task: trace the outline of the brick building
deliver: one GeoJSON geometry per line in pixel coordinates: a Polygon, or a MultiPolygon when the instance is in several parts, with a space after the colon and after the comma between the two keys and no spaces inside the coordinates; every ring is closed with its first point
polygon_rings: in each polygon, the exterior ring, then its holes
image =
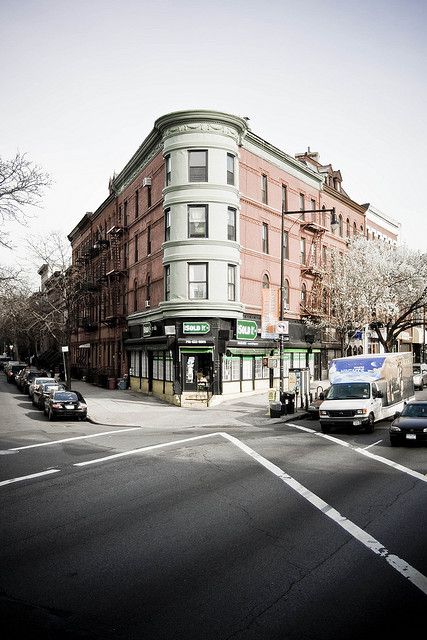
{"type": "Polygon", "coordinates": [[[128,373],[132,387],[182,405],[210,397],[212,402],[226,395],[275,387],[279,374],[277,358],[280,293],[283,289],[283,315],[286,325],[283,371],[286,379],[290,369],[309,368],[313,379],[327,378],[327,361],[337,354],[338,345],[331,334],[314,335],[303,321],[305,315],[323,310],[322,291],[319,267],[326,264],[332,247],[345,252],[349,235],[366,234],[366,213],[368,206],[355,203],[343,189],[341,174],[329,165],[322,165],[318,155],[309,151],[293,158],[250,131],[246,119],[219,112],[198,110],[170,113],[157,119],[153,129],[121,172],[110,180],[108,197],[95,212],[86,214],[69,235],[74,262],[84,276],[84,292],[73,334],[71,357],[75,375],[83,375],[97,383],[106,385],[128,373]],[[335,210],[339,229],[331,231],[331,209],[335,210]],[[280,248],[283,231],[283,256],[280,248]]]}

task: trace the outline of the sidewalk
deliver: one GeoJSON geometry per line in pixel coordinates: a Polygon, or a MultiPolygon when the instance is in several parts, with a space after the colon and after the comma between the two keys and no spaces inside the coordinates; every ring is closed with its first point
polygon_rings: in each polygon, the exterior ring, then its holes
{"type": "Polygon", "coordinates": [[[219,405],[212,407],[200,409],[181,408],[162,401],[155,397],[130,390],[110,390],[77,380],[72,380],[72,388],[79,391],[86,400],[88,408],[88,420],[93,423],[108,426],[130,426],[164,428],[177,427],[214,427],[218,428],[267,425],[273,422],[281,422],[298,419],[306,415],[305,410],[300,410],[293,414],[281,416],[280,418],[270,418],[268,396],[267,392],[225,400],[219,405]]]}

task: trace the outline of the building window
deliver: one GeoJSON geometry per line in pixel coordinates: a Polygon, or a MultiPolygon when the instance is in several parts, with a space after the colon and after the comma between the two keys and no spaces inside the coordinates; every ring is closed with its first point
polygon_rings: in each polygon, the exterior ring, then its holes
{"type": "Polygon", "coordinates": [[[188,238],[208,238],[208,205],[188,205],[188,238]]]}
{"type": "Polygon", "coordinates": [[[234,265],[230,265],[229,263],[228,268],[228,300],[231,301],[235,301],[236,299],[236,266],[234,265]]]}
{"type": "Polygon", "coordinates": [[[231,241],[236,241],[236,209],[232,208],[233,207],[228,207],[227,230],[227,239],[231,241]]]}
{"type": "Polygon", "coordinates": [[[166,265],[164,268],[164,297],[165,301],[170,300],[170,265],[166,265]]]}
{"type": "Polygon", "coordinates": [[[339,216],[339,236],[342,237],[343,237],[343,219],[341,213],[339,216]]]}
{"type": "Polygon", "coordinates": [[[306,240],[305,238],[301,238],[300,241],[300,248],[301,264],[306,264],[306,240]]]}
{"type": "Polygon", "coordinates": [[[288,209],[288,199],[287,186],[282,184],[281,195],[281,208],[282,212],[286,212],[288,209]]]}
{"type": "MultiPolygon", "coordinates": [[[[311,199],[310,202],[310,207],[312,211],[315,211],[317,207],[316,208],[316,203],[315,199],[311,199]]],[[[316,222],[317,218],[317,214],[311,214],[311,217],[312,221],[316,222]]]]}
{"type": "Polygon", "coordinates": [[[171,158],[168,154],[165,158],[165,186],[167,186],[171,184],[171,158]]]}
{"type": "Polygon", "coordinates": [[[139,258],[138,251],[138,235],[135,235],[134,240],[134,262],[137,262],[139,258]]]}
{"type": "Polygon", "coordinates": [[[261,176],[261,197],[262,203],[267,204],[268,202],[268,190],[267,175],[263,174],[261,176]]]}
{"type": "Polygon", "coordinates": [[[353,224],[353,236],[356,237],[357,235],[357,226],[355,221],[353,224]]]}
{"type": "Polygon", "coordinates": [[[346,223],[346,234],[347,238],[350,238],[350,222],[349,218],[347,218],[346,223]]]}
{"type": "Polygon", "coordinates": [[[324,204],[322,207],[322,215],[321,213],[322,219],[322,226],[325,227],[326,227],[326,209],[324,204]]]}
{"type": "Polygon", "coordinates": [[[268,224],[267,223],[262,223],[262,252],[268,254],[269,250],[268,226],[268,224]]]}
{"type": "Polygon", "coordinates": [[[151,225],[147,226],[147,255],[150,255],[152,250],[151,243],[151,225]]]}
{"type": "Polygon", "coordinates": [[[285,279],[283,287],[283,301],[284,309],[289,309],[290,301],[290,289],[289,280],[285,279]]]}
{"type": "Polygon", "coordinates": [[[171,212],[170,208],[166,208],[164,212],[164,237],[165,241],[169,241],[170,239],[171,225],[171,212]]]}
{"type": "MultiPolygon", "coordinates": [[[[305,197],[303,193],[300,193],[299,196],[300,203],[300,207],[299,207],[302,212],[305,210],[305,197]]],[[[305,215],[303,212],[300,217],[303,221],[305,219],[305,215]]]]}
{"type": "Polygon", "coordinates": [[[139,214],[139,193],[138,188],[135,192],[135,219],[138,218],[139,214]]]}
{"type": "Polygon", "coordinates": [[[269,276],[266,274],[264,274],[262,280],[262,288],[265,289],[269,289],[270,287],[270,283],[269,276]]]}
{"type": "Polygon", "coordinates": [[[227,184],[232,185],[236,184],[235,183],[235,156],[231,154],[227,153],[227,184]]]}
{"type": "Polygon", "coordinates": [[[208,299],[208,263],[188,263],[188,269],[189,299],[208,299]]]}
{"type": "Polygon", "coordinates": [[[146,187],[147,191],[147,209],[149,209],[150,208],[152,203],[151,194],[151,186],[149,185],[146,187]]]}
{"type": "Polygon", "coordinates": [[[284,231],[283,234],[283,258],[285,259],[289,259],[289,235],[288,231],[284,231]]]}
{"type": "Polygon", "coordinates": [[[150,302],[151,298],[151,277],[148,273],[146,280],[146,301],[149,302],[150,302]]]}
{"type": "Polygon", "coordinates": [[[134,312],[136,312],[138,308],[138,284],[137,279],[134,279],[133,286],[133,308],[134,312]]]}
{"type": "Polygon", "coordinates": [[[126,229],[128,223],[127,212],[128,208],[128,204],[127,199],[124,203],[124,215],[123,224],[126,229]]]}
{"type": "Polygon", "coordinates": [[[307,298],[307,288],[305,283],[302,283],[301,294],[301,304],[304,308],[306,306],[307,298]]]}
{"type": "Polygon", "coordinates": [[[208,182],[208,154],[207,150],[192,150],[188,152],[189,156],[189,182],[208,182]]]}

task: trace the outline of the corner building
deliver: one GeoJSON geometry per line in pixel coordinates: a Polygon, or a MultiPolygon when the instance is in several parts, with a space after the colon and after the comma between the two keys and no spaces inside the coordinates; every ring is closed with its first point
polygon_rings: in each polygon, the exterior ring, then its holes
{"type": "Polygon", "coordinates": [[[304,315],[325,310],[319,267],[326,266],[332,247],[345,252],[349,234],[366,234],[365,214],[368,206],[355,203],[343,189],[341,173],[321,164],[316,154],[306,153],[294,158],[250,132],[246,119],[224,113],[205,110],[175,112],[158,118],[152,131],[120,174],[110,179],[108,199],[93,213],[88,213],[69,235],[73,250],[73,263],[86,273],[87,295],[73,334],[72,358],[75,376],[87,371],[88,379],[103,384],[108,379],[129,374],[131,387],[183,406],[218,401],[224,396],[278,387],[279,375],[277,322],[280,314],[280,294],[282,290],[286,337],[283,355],[283,372],[286,380],[290,370],[308,368],[312,380],[327,378],[327,360],[339,354],[334,335],[312,335],[303,321],[304,315]],[[341,225],[333,234],[329,211],[334,206],[341,225]],[[283,230],[283,255],[280,247],[283,230]]]}

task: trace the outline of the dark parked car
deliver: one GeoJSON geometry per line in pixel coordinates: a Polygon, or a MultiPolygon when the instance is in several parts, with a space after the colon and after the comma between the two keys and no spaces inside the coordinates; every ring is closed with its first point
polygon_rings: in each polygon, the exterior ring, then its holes
{"type": "Polygon", "coordinates": [[[34,389],[32,400],[33,405],[40,409],[44,409],[45,405],[45,402],[51,391],[66,390],[66,386],[60,383],[45,382],[39,385],[37,385],[34,389]]]}
{"type": "Polygon", "coordinates": [[[55,419],[64,417],[73,418],[80,420],[85,420],[87,416],[87,406],[83,397],[78,391],[58,390],[49,393],[45,403],[45,411],[50,421],[55,419]]]}
{"type": "Polygon", "coordinates": [[[4,370],[4,365],[12,359],[11,357],[7,356],[0,356],[0,371],[4,370]]]}
{"type": "Polygon", "coordinates": [[[390,427],[389,433],[390,439],[390,444],[393,446],[410,442],[427,442],[427,401],[410,401],[404,407],[401,413],[397,413],[390,427]]]}
{"type": "Polygon", "coordinates": [[[24,363],[16,361],[11,361],[5,365],[4,370],[6,374],[6,378],[8,383],[15,383],[15,377],[21,369],[27,367],[27,363],[24,363]]]}
{"type": "Polygon", "coordinates": [[[309,404],[307,409],[309,414],[311,418],[315,419],[319,419],[319,412],[320,406],[325,399],[327,398],[328,391],[327,389],[324,393],[323,390],[316,399],[312,400],[309,404]]]}
{"type": "Polygon", "coordinates": [[[36,377],[44,375],[44,372],[40,371],[37,369],[27,367],[26,371],[25,371],[21,377],[20,375],[18,387],[24,395],[28,393],[29,386],[34,379],[36,377]]]}

